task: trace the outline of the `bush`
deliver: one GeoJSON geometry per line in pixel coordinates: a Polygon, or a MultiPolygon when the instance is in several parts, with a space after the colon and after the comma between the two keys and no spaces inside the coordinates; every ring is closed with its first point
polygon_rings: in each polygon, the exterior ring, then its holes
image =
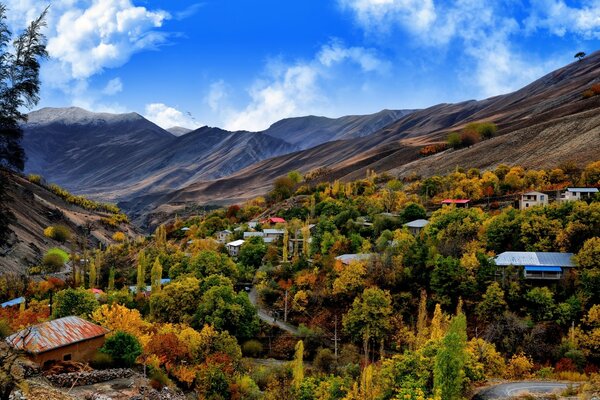
{"type": "Polygon", "coordinates": [[[54,253],[48,253],[43,257],[42,262],[43,270],[55,272],[60,270],[64,265],[64,261],[62,257],[58,254],[54,253]]]}
{"type": "Polygon", "coordinates": [[[29,182],[36,184],[41,184],[42,178],[40,175],[30,174],[29,173],[28,178],[29,182]]]}
{"type": "Polygon", "coordinates": [[[507,366],[506,373],[506,377],[510,379],[525,379],[529,377],[532,371],[533,367],[533,363],[530,357],[528,357],[522,353],[520,353],[512,356],[507,366]]]}
{"type": "Polygon", "coordinates": [[[462,146],[464,147],[468,147],[473,145],[477,143],[481,140],[480,134],[476,131],[465,131],[460,134],[460,141],[462,146]]]}
{"type": "Polygon", "coordinates": [[[460,134],[457,132],[453,132],[448,135],[447,139],[447,143],[448,147],[455,149],[457,149],[461,147],[462,143],[460,134]]]}
{"type": "Polygon", "coordinates": [[[326,348],[322,348],[318,350],[316,355],[314,359],[314,367],[320,371],[326,373],[331,373],[335,368],[335,357],[333,353],[330,349],[326,348]]]}
{"type": "Polygon", "coordinates": [[[71,235],[69,228],[63,225],[56,225],[48,227],[43,231],[45,236],[60,242],[64,242],[70,239],[71,235]]]}
{"type": "Polygon", "coordinates": [[[114,361],[119,364],[125,366],[132,366],[135,362],[137,358],[142,352],[142,348],[137,338],[130,334],[122,331],[118,331],[107,338],[105,343],[100,351],[111,356],[114,361]]]}
{"type": "Polygon", "coordinates": [[[114,365],[114,360],[109,354],[101,352],[96,352],[90,362],[91,367],[95,369],[108,369],[113,367],[114,365]]]}
{"type": "Polygon", "coordinates": [[[112,239],[117,242],[124,242],[126,239],[126,235],[122,232],[117,232],[112,235],[112,239]]]}
{"type": "Polygon", "coordinates": [[[243,355],[247,357],[251,357],[255,358],[259,357],[263,350],[263,346],[262,345],[259,341],[255,340],[247,340],[242,346],[242,351],[243,355]]]}

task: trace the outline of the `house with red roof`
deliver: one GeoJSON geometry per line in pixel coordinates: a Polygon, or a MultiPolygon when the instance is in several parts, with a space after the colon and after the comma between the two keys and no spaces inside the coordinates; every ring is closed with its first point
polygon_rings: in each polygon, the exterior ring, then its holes
{"type": "Polygon", "coordinates": [[[280,217],[271,217],[261,222],[264,224],[285,224],[286,222],[286,220],[280,217]]]}

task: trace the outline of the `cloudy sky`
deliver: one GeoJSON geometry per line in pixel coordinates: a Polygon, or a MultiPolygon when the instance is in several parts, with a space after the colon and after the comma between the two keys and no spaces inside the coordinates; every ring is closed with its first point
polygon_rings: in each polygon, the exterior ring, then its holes
{"type": "MultiPolygon", "coordinates": [[[[438,103],[484,98],[513,90],[572,60],[577,51],[591,53],[600,47],[600,0],[574,1],[550,0],[454,0],[207,0],[198,2],[175,0],[53,0],[49,11],[47,35],[50,59],[44,62],[42,73],[43,83],[41,106],[79,106],[95,111],[124,112],[135,111],[164,127],[179,125],[192,128],[203,125],[218,126],[233,130],[260,130],[285,117],[312,114],[330,116],[371,113],[383,109],[421,108],[438,103]]],[[[9,8],[9,25],[17,32],[48,4],[41,0],[4,0],[9,8]]]]}

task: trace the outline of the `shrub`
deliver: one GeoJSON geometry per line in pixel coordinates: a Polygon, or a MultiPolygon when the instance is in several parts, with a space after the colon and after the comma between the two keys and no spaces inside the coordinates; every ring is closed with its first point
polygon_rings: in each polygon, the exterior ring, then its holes
{"type": "Polygon", "coordinates": [[[106,369],[110,368],[114,366],[114,361],[112,357],[108,354],[99,351],[95,353],[91,361],[90,360],[90,365],[95,369],[106,369]]]}
{"type": "Polygon", "coordinates": [[[33,174],[29,174],[28,177],[29,182],[36,184],[41,184],[42,178],[40,175],[33,174]]]}
{"type": "Polygon", "coordinates": [[[121,365],[128,366],[132,366],[137,358],[142,352],[142,348],[137,338],[130,334],[122,331],[118,331],[107,338],[105,343],[100,352],[110,355],[115,362],[121,365]]]}
{"type": "Polygon", "coordinates": [[[63,225],[56,225],[48,227],[43,231],[45,236],[60,242],[64,242],[70,239],[71,235],[69,228],[63,225]]]}
{"type": "Polygon", "coordinates": [[[577,370],[576,366],[572,359],[568,358],[561,358],[556,364],[555,370],[556,372],[575,371],[577,370]]]}
{"type": "Polygon", "coordinates": [[[582,96],[585,100],[586,99],[590,98],[596,95],[591,89],[587,89],[589,90],[585,90],[582,94],[582,96]]]}
{"type": "Polygon", "coordinates": [[[462,144],[461,137],[461,135],[457,132],[453,132],[448,135],[447,140],[447,146],[451,148],[456,149],[460,148],[462,144]]]}
{"type": "Polygon", "coordinates": [[[468,130],[470,131],[465,131],[460,134],[460,141],[462,146],[464,147],[468,147],[473,145],[477,143],[481,140],[481,136],[478,132],[473,130],[468,130]]]}
{"type": "Polygon", "coordinates": [[[600,95],[600,83],[598,83],[593,85],[592,85],[590,89],[594,94],[595,95],[600,95]]]}
{"type": "Polygon", "coordinates": [[[263,346],[262,345],[259,341],[255,340],[247,340],[242,346],[242,352],[244,356],[248,357],[252,357],[256,358],[257,357],[261,354],[263,350],[263,346]]]}
{"type": "Polygon", "coordinates": [[[65,251],[59,248],[53,248],[49,250],[48,250],[47,254],[54,254],[59,255],[62,259],[64,263],[67,263],[69,260],[69,254],[65,251]]]}
{"type": "Polygon", "coordinates": [[[117,232],[112,235],[112,239],[117,242],[124,242],[126,239],[126,235],[122,232],[117,232]]]}
{"type": "Polygon", "coordinates": [[[61,269],[64,265],[64,261],[62,257],[58,254],[54,253],[49,253],[44,256],[42,260],[42,264],[45,270],[50,271],[57,271],[61,269]]]}
{"type": "Polygon", "coordinates": [[[429,145],[424,147],[420,149],[419,154],[423,156],[429,156],[438,153],[447,149],[448,145],[445,143],[437,143],[439,144],[429,145]]]}
{"type": "Polygon", "coordinates": [[[326,373],[330,373],[334,371],[335,365],[335,357],[333,353],[330,349],[326,348],[322,348],[318,350],[316,355],[314,359],[314,367],[320,371],[326,373]]]}
{"type": "Polygon", "coordinates": [[[512,356],[507,366],[506,373],[506,377],[510,379],[523,379],[529,377],[533,368],[533,363],[531,358],[522,353],[520,353],[512,356]]]}

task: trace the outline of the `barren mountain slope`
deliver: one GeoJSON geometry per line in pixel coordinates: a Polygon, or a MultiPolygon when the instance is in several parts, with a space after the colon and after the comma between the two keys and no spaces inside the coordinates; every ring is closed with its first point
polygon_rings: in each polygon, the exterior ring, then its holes
{"type": "MultiPolygon", "coordinates": [[[[32,183],[20,176],[11,174],[9,178],[8,194],[11,200],[8,204],[16,217],[16,223],[10,227],[15,232],[8,244],[0,245],[0,274],[8,272],[24,273],[26,266],[39,262],[44,253],[52,247],[63,247],[68,251],[67,247],[44,236],[43,232],[45,228],[51,225],[60,224],[66,225],[74,232],[82,232],[86,225],[93,228],[90,236],[94,239],[89,245],[95,247],[97,242],[112,243],[111,237],[115,230],[108,230],[98,221],[108,214],[90,211],[67,203],[57,196],[40,186],[32,183]]],[[[131,227],[123,227],[130,236],[135,234],[131,227]]]]}

